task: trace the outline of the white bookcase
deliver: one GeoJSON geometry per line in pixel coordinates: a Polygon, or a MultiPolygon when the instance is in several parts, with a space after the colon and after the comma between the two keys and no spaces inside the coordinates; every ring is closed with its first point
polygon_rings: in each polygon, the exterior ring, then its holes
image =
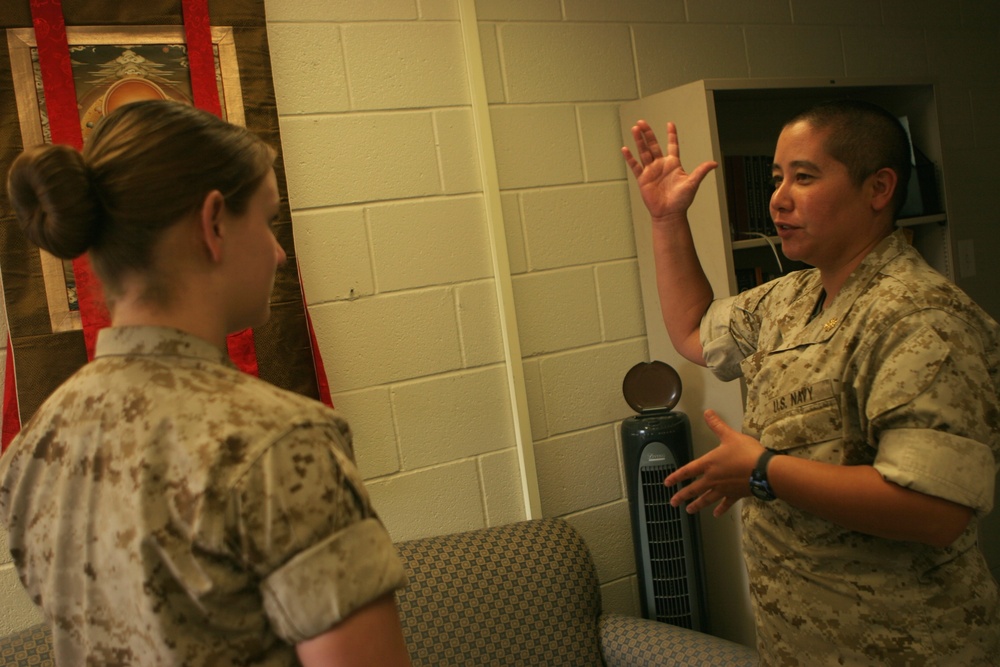
{"type": "MultiPolygon", "coordinates": [[[[772,155],[783,122],[812,103],[835,97],[856,97],[878,103],[898,116],[907,118],[913,143],[934,164],[939,211],[898,222],[913,231],[913,244],[937,270],[950,277],[954,276],[934,86],[925,80],[793,79],[722,79],[697,81],[620,105],[623,144],[634,147],[630,129],[638,119],[645,119],[665,143],[667,121],[677,125],[682,162],[688,170],[709,159],[721,165],[706,178],[689,212],[694,239],[703,267],[717,297],[736,294],[738,269],[776,262],[771,245],[780,248],[780,239],[755,238],[734,241],[731,237],[729,209],[723,169],[727,155],[772,155]]],[[[718,444],[700,416],[705,409],[713,408],[735,429],[741,425],[744,398],[740,383],[720,383],[707,370],[680,358],[671,346],[662,321],[655,281],[648,215],[630,175],[630,194],[650,358],[667,362],[680,373],[683,385],[682,399],[676,408],[690,416],[696,457],[718,444]]],[[[754,633],[739,540],[738,507],[718,520],[705,510],[701,519],[707,582],[709,625],[714,634],[751,644],[754,633]]]]}

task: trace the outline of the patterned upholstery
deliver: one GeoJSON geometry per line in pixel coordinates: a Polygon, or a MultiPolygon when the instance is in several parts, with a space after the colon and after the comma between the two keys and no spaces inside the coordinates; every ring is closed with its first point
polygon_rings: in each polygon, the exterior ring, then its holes
{"type": "Polygon", "coordinates": [[[52,652],[51,635],[46,625],[40,624],[28,628],[14,634],[0,638],[0,667],[55,667],[54,656],[52,652]]]}
{"type": "Polygon", "coordinates": [[[603,614],[600,620],[600,630],[602,654],[607,665],[627,665],[631,667],[684,667],[693,666],[716,667],[749,667],[757,664],[755,651],[743,645],[691,630],[650,620],[613,614],[603,614]]]}
{"type": "Polygon", "coordinates": [[[600,612],[600,595],[595,569],[582,538],[562,519],[541,519],[481,530],[417,540],[396,544],[410,577],[410,585],[398,596],[404,631],[414,667],[427,666],[439,667],[477,665],[602,665],[596,625],[600,612]]]}
{"type": "MultiPolygon", "coordinates": [[[[649,620],[612,614],[601,615],[599,586],[593,561],[581,536],[563,519],[536,519],[487,529],[403,542],[396,545],[410,577],[410,585],[398,595],[402,624],[414,667],[518,666],[522,665],[600,667],[755,667],[756,659],[752,649],[704,634],[649,620]]],[[[54,666],[49,632],[44,626],[36,626],[0,639],[0,667],[54,666]]]]}

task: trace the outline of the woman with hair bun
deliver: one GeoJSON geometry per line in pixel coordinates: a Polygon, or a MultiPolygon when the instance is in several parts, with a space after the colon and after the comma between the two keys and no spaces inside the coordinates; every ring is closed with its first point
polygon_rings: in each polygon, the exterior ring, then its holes
{"type": "Polygon", "coordinates": [[[29,239],[58,258],[72,259],[86,252],[103,287],[113,326],[99,331],[94,359],[55,391],[30,420],[0,462],[0,519],[7,528],[12,556],[22,582],[52,627],[57,661],[60,665],[410,665],[393,596],[407,578],[389,537],[374,510],[352,458],[349,427],[338,413],[315,401],[278,388],[235,369],[225,353],[226,334],[265,323],[276,269],[287,258],[270,229],[280,210],[273,149],[248,131],[175,101],[143,101],[119,107],[95,129],[82,153],[64,146],[45,145],[26,150],[13,162],[6,186],[19,223],[29,239]]]}

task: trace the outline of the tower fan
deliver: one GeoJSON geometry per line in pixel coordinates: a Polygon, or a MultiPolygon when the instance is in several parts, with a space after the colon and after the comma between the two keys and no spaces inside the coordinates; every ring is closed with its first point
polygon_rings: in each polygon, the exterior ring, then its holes
{"type": "Polygon", "coordinates": [[[672,507],[669,500],[680,486],[664,487],[664,479],[692,459],[690,422],[684,413],[671,411],[681,397],[681,379],[672,367],[660,361],[640,362],[628,371],[623,382],[623,393],[627,402],[638,414],[622,421],[621,434],[642,615],[646,618],[700,631],[706,631],[705,589],[697,517],[689,514],[681,507],[672,507]]]}

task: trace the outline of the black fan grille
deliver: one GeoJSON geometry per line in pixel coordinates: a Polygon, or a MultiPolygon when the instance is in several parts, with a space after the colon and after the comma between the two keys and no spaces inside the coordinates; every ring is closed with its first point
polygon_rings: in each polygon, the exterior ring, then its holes
{"type": "Polygon", "coordinates": [[[689,580],[687,553],[683,533],[683,509],[670,506],[669,500],[678,487],[666,487],[663,483],[664,478],[677,469],[675,465],[640,468],[641,494],[649,551],[649,564],[654,596],[656,620],[685,628],[694,628],[694,617],[689,580]]]}

